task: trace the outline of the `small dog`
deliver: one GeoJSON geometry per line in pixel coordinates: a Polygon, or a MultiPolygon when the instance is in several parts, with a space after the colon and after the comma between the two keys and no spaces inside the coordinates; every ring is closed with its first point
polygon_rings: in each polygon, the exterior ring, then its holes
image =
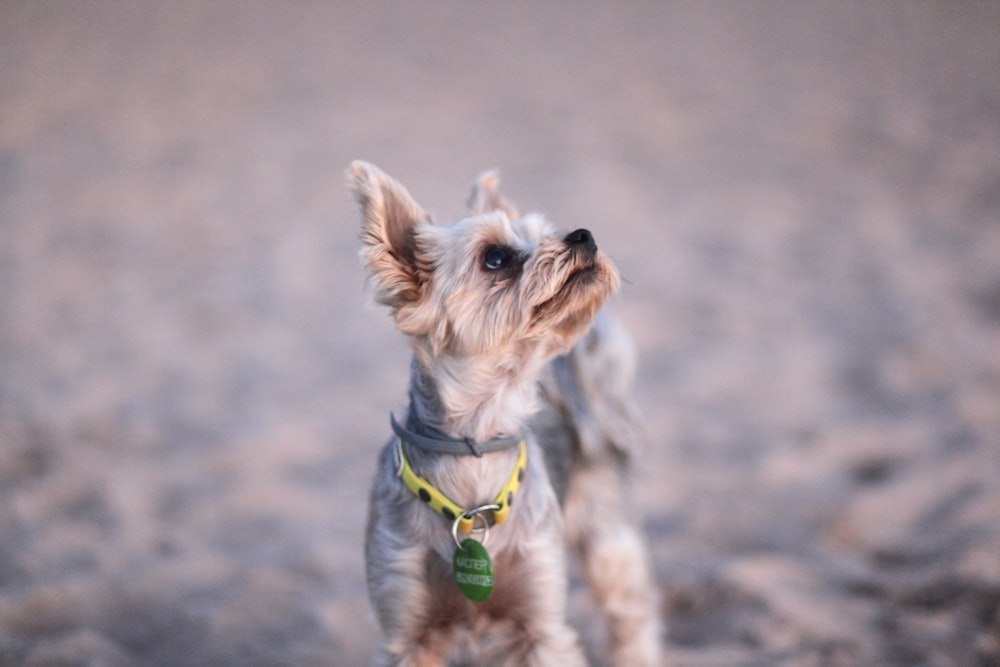
{"type": "Polygon", "coordinates": [[[479,176],[469,201],[470,216],[450,226],[436,226],[403,186],[370,164],[354,162],[347,177],[362,212],[362,255],[374,300],[390,307],[398,329],[408,336],[413,349],[409,412],[402,422],[391,419],[395,435],[382,452],[370,499],[366,546],[368,592],[385,635],[376,664],[434,667],[469,661],[477,665],[567,667],[586,664],[579,640],[565,619],[567,587],[566,543],[577,553],[596,600],[610,619],[613,665],[635,667],[659,665],[661,631],[656,590],[643,538],[627,499],[630,458],[639,434],[630,396],[635,363],[628,337],[600,307],[619,285],[617,272],[585,228],[561,235],[539,214],[522,215],[498,193],[496,173],[479,176]]]}

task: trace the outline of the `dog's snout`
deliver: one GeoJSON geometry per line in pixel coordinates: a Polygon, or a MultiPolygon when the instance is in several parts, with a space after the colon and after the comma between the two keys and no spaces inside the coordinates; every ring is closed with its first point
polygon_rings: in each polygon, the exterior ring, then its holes
{"type": "Polygon", "coordinates": [[[564,239],[565,243],[571,246],[579,246],[591,251],[596,251],[597,246],[593,236],[589,230],[581,228],[568,234],[564,239]]]}

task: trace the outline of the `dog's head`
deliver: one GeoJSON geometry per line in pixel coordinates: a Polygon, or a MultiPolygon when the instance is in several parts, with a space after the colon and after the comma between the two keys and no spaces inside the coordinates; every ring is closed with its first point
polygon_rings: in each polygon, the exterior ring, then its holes
{"type": "Polygon", "coordinates": [[[469,202],[470,216],[450,226],[436,226],[403,186],[370,164],[355,161],[348,170],[348,180],[362,211],[362,253],[374,299],[392,308],[398,329],[420,341],[433,356],[485,356],[503,353],[513,345],[531,345],[549,355],[565,351],[588,328],[600,306],[618,286],[618,275],[612,263],[599,251],[590,232],[584,229],[559,234],[540,214],[523,215],[497,193],[497,174],[485,173],[476,182],[469,202]]]}

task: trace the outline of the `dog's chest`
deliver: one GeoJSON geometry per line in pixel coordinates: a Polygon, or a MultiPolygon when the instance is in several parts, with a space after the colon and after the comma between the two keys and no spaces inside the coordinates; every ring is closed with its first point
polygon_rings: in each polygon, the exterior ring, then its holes
{"type": "Polygon", "coordinates": [[[474,603],[464,597],[454,581],[451,561],[443,558],[436,551],[428,551],[425,558],[425,580],[431,601],[428,617],[431,625],[435,622],[452,625],[461,625],[477,633],[488,631],[488,624],[501,619],[510,619],[515,610],[524,609],[524,602],[531,593],[523,584],[525,580],[523,574],[526,564],[523,557],[511,548],[492,554],[495,585],[491,598],[481,603],[474,603]]]}

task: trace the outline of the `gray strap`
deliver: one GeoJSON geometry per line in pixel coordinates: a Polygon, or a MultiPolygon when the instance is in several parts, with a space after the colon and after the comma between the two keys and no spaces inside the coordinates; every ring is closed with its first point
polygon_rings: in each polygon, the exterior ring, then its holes
{"type": "Polygon", "coordinates": [[[402,426],[396,420],[394,415],[390,413],[390,421],[393,430],[399,438],[408,444],[430,452],[455,455],[474,455],[479,458],[485,453],[500,451],[512,448],[519,445],[522,440],[520,436],[508,436],[493,438],[481,443],[471,438],[458,439],[449,437],[425,426],[418,427],[420,431],[402,426]]]}

